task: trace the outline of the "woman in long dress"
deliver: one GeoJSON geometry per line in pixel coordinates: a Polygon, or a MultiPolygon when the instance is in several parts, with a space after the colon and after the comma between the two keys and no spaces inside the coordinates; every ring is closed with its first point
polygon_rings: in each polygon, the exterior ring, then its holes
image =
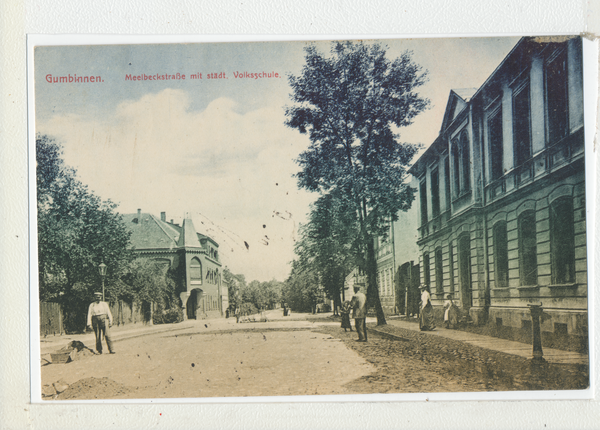
{"type": "Polygon", "coordinates": [[[342,319],[341,328],[344,328],[345,332],[349,329],[352,331],[352,327],[351,325],[350,318],[351,306],[350,301],[346,300],[342,305],[340,312],[342,319]]]}
{"type": "Polygon", "coordinates": [[[448,294],[446,298],[447,299],[444,305],[445,310],[444,317],[444,324],[446,328],[453,329],[457,327],[458,323],[458,307],[454,304],[452,295],[448,294]]]}
{"type": "Polygon", "coordinates": [[[419,287],[421,291],[421,306],[420,311],[419,326],[421,331],[429,331],[435,329],[433,310],[431,302],[431,297],[426,284],[423,284],[419,287]]]}

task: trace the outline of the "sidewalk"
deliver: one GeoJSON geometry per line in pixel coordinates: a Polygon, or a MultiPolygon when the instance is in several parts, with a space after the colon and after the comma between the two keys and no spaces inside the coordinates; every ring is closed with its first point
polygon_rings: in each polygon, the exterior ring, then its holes
{"type": "MultiPolygon", "coordinates": [[[[495,351],[520,356],[528,359],[532,358],[532,345],[463,331],[447,329],[442,327],[438,327],[433,331],[420,332],[428,335],[439,336],[495,351]]],[[[549,348],[543,348],[543,356],[546,361],[550,363],[561,364],[578,364],[589,365],[589,355],[549,348]]],[[[388,318],[387,323],[391,326],[414,331],[420,331],[417,323],[405,321],[394,318],[388,318]]],[[[377,331],[376,327],[370,327],[371,330],[377,331]]]]}
{"type": "MultiPolygon", "coordinates": [[[[201,321],[191,320],[187,320],[180,323],[170,324],[150,325],[146,325],[142,323],[130,324],[119,326],[114,326],[110,329],[113,340],[117,341],[151,334],[186,329],[198,325],[201,321]]],[[[91,349],[95,349],[95,335],[93,331],[89,331],[84,334],[74,334],[40,337],[40,354],[43,355],[54,352],[66,346],[72,341],[76,340],[81,342],[91,349]]]]}

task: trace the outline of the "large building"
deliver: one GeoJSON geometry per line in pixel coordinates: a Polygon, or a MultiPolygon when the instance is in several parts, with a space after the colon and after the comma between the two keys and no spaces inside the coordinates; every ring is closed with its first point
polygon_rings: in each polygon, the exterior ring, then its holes
{"type": "Polygon", "coordinates": [[[438,137],[412,167],[410,171],[419,181],[419,213],[418,244],[420,253],[421,281],[430,285],[433,301],[440,313],[445,295],[452,294],[466,316],[477,324],[487,323],[526,331],[532,329],[528,304],[543,304],[542,330],[546,334],[587,337],[587,277],[584,154],[582,46],[580,38],[574,37],[558,41],[523,37],[480,88],[451,91],[438,137]]]}
{"type": "Polygon", "coordinates": [[[222,280],[222,272],[218,249],[219,245],[211,238],[197,232],[191,219],[184,219],[182,226],[166,220],[166,214],[162,211],[160,219],[151,214],[144,213],[139,208],[136,214],[123,214],[123,221],[132,233],[131,238],[132,248],[138,257],[162,263],[168,268],[174,269],[177,276],[177,285],[185,317],[191,319],[199,319],[223,316],[228,306],[228,296],[227,289],[222,280]]]}

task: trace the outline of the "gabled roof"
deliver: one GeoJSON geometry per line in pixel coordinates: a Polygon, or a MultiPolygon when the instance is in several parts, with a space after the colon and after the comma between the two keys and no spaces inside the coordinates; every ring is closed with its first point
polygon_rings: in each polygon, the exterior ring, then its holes
{"type": "Polygon", "coordinates": [[[443,132],[452,122],[468,105],[468,103],[473,95],[477,92],[477,88],[462,88],[460,89],[451,89],[445,111],[440,132],[443,132]]]}
{"type": "Polygon", "coordinates": [[[138,214],[126,214],[122,215],[125,226],[132,232],[131,239],[131,244],[134,249],[172,249],[178,247],[177,243],[180,237],[180,227],[164,222],[152,215],[147,213],[142,213],[138,220],[138,214]]]}

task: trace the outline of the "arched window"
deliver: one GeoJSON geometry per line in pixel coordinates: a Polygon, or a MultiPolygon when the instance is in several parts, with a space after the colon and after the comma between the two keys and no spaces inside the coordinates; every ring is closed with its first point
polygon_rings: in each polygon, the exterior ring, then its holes
{"type": "Polygon", "coordinates": [[[563,284],[575,282],[575,262],[574,239],[573,203],[571,197],[561,197],[553,202],[550,206],[550,227],[552,271],[552,282],[555,284],[563,284]]]}
{"type": "Polygon", "coordinates": [[[519,239],[519,253],[520,283],[525,286],[537,284],[537,246],[536,225],[535,212],[532,210],[527,210],[520,215],[518,219],[519,239]]]}
{"type": "Polygon", "coordinates": [[[190,263],[190,279],[193,280],[197,281],[202,280],[202,275],[201,264],[198,258],[193,258],[190,263]]]}
{"type": "Polygon", "coordinates": [[[504,288],[508,287],[508,252],[507,231],[506,222],[502,221],[496,223],[493,228],[493,244],[495,267],[495,271],[496,287],[500,288],[504,288]]]}

